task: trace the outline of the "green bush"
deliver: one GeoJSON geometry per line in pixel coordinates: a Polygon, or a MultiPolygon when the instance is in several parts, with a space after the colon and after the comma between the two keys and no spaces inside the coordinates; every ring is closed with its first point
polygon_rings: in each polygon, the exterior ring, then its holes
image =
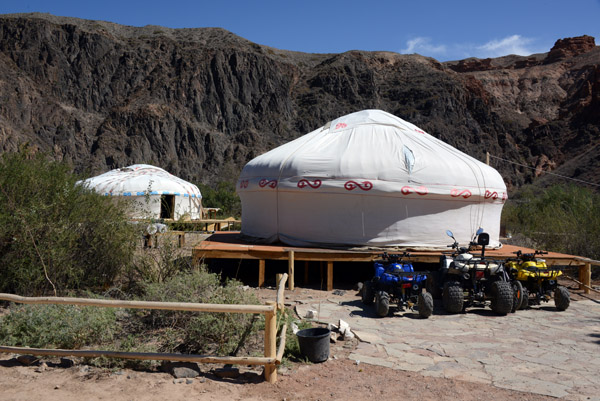
{"type": "MultiPolygon", "coordinates": [[[[154,330],[171,329],[176,330],[162,339],[161,351],[166,352],[205,353],[213,352],[219,355],[229,355],[234,354],[241,348],[248,337],[259,329],[256,321],[260,318],[255,315],[239,313],[178,312],[154,310],[148,313],[144,318],[145,324],[154,330]]],[[[258,300],[254,294],[246,292],[241,289],[241,283],[235,280],[228,280],[222,285],[219,275],[201,269],[197,271],[184,272],[163,282],[146,284],[144,300],[155,301],[230,304],[259,304],[258,300]]]]}
{"type": "Polygon", "coordinates": [[[205,207],[212,207],[221,208],[221,210],[218,214],[218,217],[235,217],[237,218],[241,216],[241,202],[239,197],[236,192],[236,187],[235,183],[227,181],[218,182],[216,189],[207,185],[201,184],[198,185],[202,195],[202,205],[205,207]]]}
{"type": "Polygon", "coordinates": [[[118,330],[116,310],[111,308],[83,307],[64,305],[22,305],[10,307],[10,312],[0,318],[0,343],[4,345],[49,348],[79,349],[85,346],[103,344],[112,341],[118,330]]]}
{"type": "Polygon", "coordinates": [[[124,208],[110,199],[76,184],[77,178],[66,164],[49,160],[41,154],[30,157],[24,152],[4,155],[0,158],[0,277],[0,291],[29,295],[37,295],[50,292],[64,293],[70,289],[103,287],[110,284],[131,261],[135,244],[135,230],[127,221],[124,208]]]}
{"type": "Polygon", "coordinates": [[[531,186],[523,188],[507,202],[503,211],[502,219],[507,231],[513,235],[520,234],[533,241],[533,245],[537,248],[600,259],[600,195],[586,188],[574,186],[556,185],[548,188],[539,188],[531,186]]]}

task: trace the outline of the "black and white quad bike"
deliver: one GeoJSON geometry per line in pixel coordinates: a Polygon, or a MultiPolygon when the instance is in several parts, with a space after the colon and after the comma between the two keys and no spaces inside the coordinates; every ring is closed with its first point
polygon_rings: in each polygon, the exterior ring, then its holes
{"type": "Polygon", "coordinates": [[[468,247],[460,247],[450,230],[446,231],[447,235],[453,239],[454,243],[448,246],[453,249],[452,255],[442,255],[440,274],[441,281],[443,285],[442,294],[443,308],[450,313],[459,313],[472,306],[485,306],[486,301],[490,301],[491,310],[500,315],[505,315],[513,310],[513,291],[510,278],[506,272],[502,263],[498,261],[485,258],[485,248],[489,243],[489,235],[480,228],[477,232],[474,239],[469,243],[468,247]],[[481,246],[481,256],[471,254],[471,249],[476,246],[481,246]]]}

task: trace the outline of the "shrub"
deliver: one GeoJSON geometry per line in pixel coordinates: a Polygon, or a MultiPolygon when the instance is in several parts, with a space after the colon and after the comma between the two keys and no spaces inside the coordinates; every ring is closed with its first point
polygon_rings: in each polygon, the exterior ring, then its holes
{"type": "Polygon", "coordinates": [[[40,154],[30,157],[24,152],[4,155],[0,159],[0,273],[0,291],[17,293],[25,295],[38,295],[52,290],[56,293],[63,293],[69,289],[101,287],[110,284],[121,271],[131,260],[135,243],[135,229],[127,223],[124,208],[107,198],[76,184],[77,178],[66,164],[50,160],[40,154]]]}
{"type": "Polygon", "coordinates": [[[531,186],[523,188],[508,202],[504,209],[502,218],[507,232],[521,234],[533,241],[533,245],[538,248],[588,257],[595,259],[600,259],[600,195],[586,188],[574,186],[555,185],[551,187],[543,189],[531,186]]]}
{"type": "Polygon", "coordinates": [[[10,307],[10,313],[0,318],[0,344],[14,346],[62,348],[71,349],[78,349],[85,346],[100,344],[112,341],[115,334],[118,330],[116,310],[110,308],[82,307],[67,305],[22,305],[10,307]]]}
{"type": "MultiPolygon", "coordinates": [[[[228,355],[236,353],[241,348],[247,337],[258,329],[256,315],[238,313],[176,312],[155,310],[145,315],[145,322],[153,329],[172,329],[176,331],[163,338],[161,350],[167,352],[204,353],[215,351],[218,355],[228,355]]],[[[254,294],[244,292],[241,288],[241,283],[235,280],[228,280],[221,286],[219,275],[207,272],[204,268],[196,271],[184,272],[161,283],[151,283],[146,285],[144,300],[171,302],[213,303],[224,304],[259,304],[258,300],[254,294]]]]}
{"type": "Polygon", "coordinates": [[[202,203],[204,207],[213,207],[222,208],[218,216],[221,217],[241,217],[241,202],[239,197],[236,192],[235,182],[223,181],[218,183],[216,188],[213,188],[207,185],[201,184],[198,185],[202,195],[202,203]]]}

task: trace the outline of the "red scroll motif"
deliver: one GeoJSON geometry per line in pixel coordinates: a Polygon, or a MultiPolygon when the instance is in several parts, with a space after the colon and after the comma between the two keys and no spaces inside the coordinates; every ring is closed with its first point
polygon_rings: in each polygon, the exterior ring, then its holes
{"type": "Polygon", "coordinates": [[[497,192],[491,192],[488,190],[487,189],[484,196],[486,200],[487,199],[491,198],[492,200],[496,200],[498,197],[499,196],[497,192]]]}
{"type": "Polygon", "coordinates": [[[271,188],[276,188],[277,186],[277,180],[273,180],[261,179],[259,182],[259,186],[262,188],[268,185],[271,188]]]}
{"type": "Polygon", "coordinates": [[[416,187],[418,188],[413,188],[409,186],[405,186],[401,188],[401,190],[402,194],[407,195],[411,194],[413,192],[417,193],[417,194],[422,196],[428,194],[428,190],[426,187],[422,186],[416,187]]]}
{"type": "Polygon", "coordinates": [[[452,197],[458,197],[462,196],[465,200],[466,199],[473,195],[472,194],[468,189],[460,190],[455,188],[453,189],[452,189],[450,193],[452,197]]]}
{"type": "Polygon", "coordinates": [[[242,189],[248,188],[249,181],[247,180],[241,180],[240,183],[239,187],[242,189]]]}
{"type": "Polygon", "coordinates": [[[508,196],[506,192],[503,192],[502,199],[503,204],[508,198],[508,196]]]}
{"type": "Polygon", "coordinates": [[[303,179],[299,181],[297,185],[298,188],[304,188],[308,186],[315,189],[320,187],[322,183],[322,181],[318,179],[311,182],[311,181],[304,179],[303,179]]]}
{"type": "Polygon", "coordinates": [[[350,191],[358,187],[359,188],[364,191],[367,191],[373,188],[373,184],[369,181],[355,182],[357,181],[348,181],[344,184],[344,188],[349,191],[350,191]]]}
{"type": "Polygon", "coordinates": [[[347,127],[347,124],[345,123],[340,123],[336,124],[335,128],[336,130],[339,129],[347,127]]]}

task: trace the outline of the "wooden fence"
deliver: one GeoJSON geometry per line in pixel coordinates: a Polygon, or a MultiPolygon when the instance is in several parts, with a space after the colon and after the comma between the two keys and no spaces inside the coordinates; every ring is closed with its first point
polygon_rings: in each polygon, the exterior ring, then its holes
{"type": "Polygon", "coordinates": [[[283,294],[288,275],[284,274],[278,285],[276,302],[270,301],[265,305],[206,304],[202,303],[162,302],[110,300],[78,298],[54,297],[24,297],[11,294],[0,293],[0,300],[26,304],[57,304],[138,309],[153,309],[179,311],[265,314],[264,357],[236,357],[228,356],[224,357],[186,354],[158,353],[144,353],[92,350],[39,349],[35,348],[0,346],[0,352],[7,353],[39,355],[87,357],[105,357],[144,360],[159,360],[246,365],[264,365],[264,375],[266,380],[273,384],[277,378],[277,367],[281,362],[285,347],[287,324],[283,325],[278,348],[276,346],[277,324],[277,311],[285,309],[283,303],[284,299],[283,294]]]}

